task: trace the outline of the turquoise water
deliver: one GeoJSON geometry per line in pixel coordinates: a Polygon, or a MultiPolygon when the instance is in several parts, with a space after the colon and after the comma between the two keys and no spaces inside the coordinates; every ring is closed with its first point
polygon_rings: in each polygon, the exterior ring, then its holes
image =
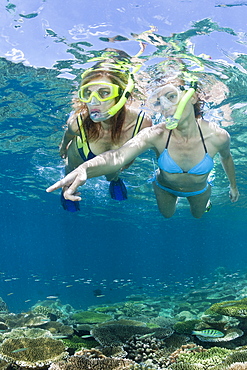
{"type": "Polygon", "coordinates": [[[0,276],[1,296],[13,312],[25,311],[36,302],[50,296],[58,296],[64,304],[69,303],[76,308],[86,308],[90,305],[125,300],[127,295],[144,292],[152,296],[182,291],[203,285],[205,280],[214,281],[215,269],[224,267],[226,272],[246,273],[246,133],[247,75],[246,35],[245,30],[246,4],[237,2],[155,1],[142,3],[111,1],[104,2],[72,0],[68,5],[55,1],[4,2],[1,6],[2,22],[0,44],[0,58],[1,182],[1,247],[0,276]],[[172,219],[166,220],[159,214],[150,181],[156,162],[153,152],[144,153],[122,176],[128,186],[128,201],[119,203],[109,199],[108,184],[103,177],[91,180],[84,186],[80,212],[71,215],[60,207],[59,192],[47,194],[44,189],[63,176],[63,162],[58,155],[58,147],[69,112],[72,93],[76,89],[81,71],[88,67],[90,58],[99,56],[106,46],[121,49],[132,55],[138,53],[140,34],[149,29],[152,24],[155,28],[155,32],[144,40],[147,44],[144,54],[142,71],[151,72],[154,65],[169,55],[182,56],[190,68],[192,57],[203,53],[211,57],[200,57],[196,60],[204,66],[206,85],[211,77],[224,84],[227,92],[223,98],[216,100],[218,92],[206,108],[206,116],[226,128],[232,137],[232,152],[236,165],[238,186],[241,194],[239,203],[231,204],[228,197],[228,184],[218,159],[216,159],[212,199],[213,207],[201,220],[191,218],[186,201],[180,200],[176,214],[172,219]],[[102,289],[104,296],[100,300],[92,293],[96,289],[102,289]],[[178,50],[170,47],[172,40],[178,44],[178,50]]]}

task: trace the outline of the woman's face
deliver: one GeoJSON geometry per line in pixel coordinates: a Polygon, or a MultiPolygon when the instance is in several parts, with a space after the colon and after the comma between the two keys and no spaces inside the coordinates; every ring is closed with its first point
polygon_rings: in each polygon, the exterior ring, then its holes
{"type": "Polygon", "coordinates": [[[179,103],[179,102],[184,94],[184,93],[179,87],[169,83],[155,90],[151,95],[148,100],[148,104],[150,108],[156,112],[161,114],[165,117],[173,116],[179,103]]]}
{"type": "Polygon", "coordinates": [[[85,102],[87,106],[90,117],[94,122],[100,122],[105,120],[107,116],[107,113],[110,108],[116,104],[116,98],[119,94],[119,86],[112,83],[108,77],[100,77],[91,80],[90,82],[82,86],[79,92],[79,96],[81,101],[85,102]]]}

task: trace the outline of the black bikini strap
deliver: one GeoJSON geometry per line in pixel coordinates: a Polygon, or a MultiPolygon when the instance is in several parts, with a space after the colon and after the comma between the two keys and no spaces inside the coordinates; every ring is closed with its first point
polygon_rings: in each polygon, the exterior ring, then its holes
{"type": "Polygon", "coordinates": [[[207,150],[203,136],[202,131],[199,125],[200,124],[197,124],[198,126],[199,131],[204,148],[206,154],[207,152],[207,150]]]}
{"type": "Polygon", "coordinates": [[[172,130],[169,131],[171,132],[169,132],[166,144],[165,149],[169,148],[168,147],[168,146],[172,132],[172,130]]]}

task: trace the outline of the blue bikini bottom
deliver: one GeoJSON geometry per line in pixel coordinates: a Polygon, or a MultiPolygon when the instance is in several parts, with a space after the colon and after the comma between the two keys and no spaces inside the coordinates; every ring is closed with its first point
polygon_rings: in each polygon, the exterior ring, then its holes
{"type": "Polygon", "coordinates": [[[188,197],[198,195],[203,193],[208,189],[209,185],[208,183],[207,183],[206,187],[201,190],[192,192],[183,192],[174,190],[163,186],[158,182],[156,176],[154,180],[154,181],[157,186],[162,189],[178,197],[188,197]]]}

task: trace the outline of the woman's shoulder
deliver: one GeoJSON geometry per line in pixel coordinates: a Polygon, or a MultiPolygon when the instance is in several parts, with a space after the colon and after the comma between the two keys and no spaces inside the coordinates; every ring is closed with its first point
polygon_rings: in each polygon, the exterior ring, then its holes
{"type": "Polygon", "coordinates": [[[230,137],[230,136],[226,130],[222,128],[216,123],[212,121],[201,120],[201,127],[205,136],[210,138],[214,144],[218,146],[228,142],[230,137]]]}
{"type": "Polygon", "coordinates": [[[143,110],[139,108],[128,107],[126,110],[126,114],[125,123],[126,126],[133,125],[133,126],[136,124],[139,117],[143,120],[142,124],[142,128],[152,126],[152,120],[150,116],[143,110]]]}

